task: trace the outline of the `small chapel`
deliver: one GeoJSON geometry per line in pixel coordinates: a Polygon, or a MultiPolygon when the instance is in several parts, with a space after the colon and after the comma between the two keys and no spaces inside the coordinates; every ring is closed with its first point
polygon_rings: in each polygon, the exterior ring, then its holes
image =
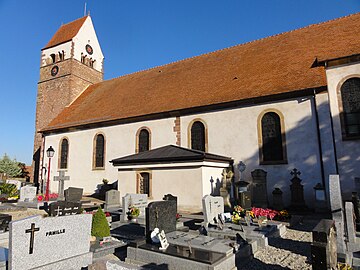
{"type": "MultiPolygon", "coordinates": [[[[163,195],[170,193],[178,197],[179,208],[191,211],[200,211],[203,196],[214,193],[223,183],[224,169],[234,173],[232,183],[248,182],[253,193],[265,195],[268,205],[272,205],[272,191],[282,190],[285,207],[291,203],[291,172],[301,179],[306,207],[312,208],[315,198],[315,186],[325,189],[325,198],[329,200],[329,175],[339,174],[343,196],[348,197],[360,184],[360,13],[351,15],[205,54],[104,81],[104,56],[90,16],[86,16],[61,26],[41,51],[40,76],[37,95],[34,149],[34,181],[40,188],[44,185],[48,161],[46,150],[51,146],[55,151],[49,172],[52,177],[63,171],[70,179],[64,185],[83,188],[86,194],[93,194],[103,179],[116,183],[122,196],[128,193],[146,193],[149,201],[162,199],[163,195]],[[254,172],[260,172],[264,185],[258,186],[254,181],[254,172]]],[[[56,193],[57,184],[51,180],[50,189],[56,193]]],[[[236,185],[231,185],[231,194],[237,193],[236,185]]]]}

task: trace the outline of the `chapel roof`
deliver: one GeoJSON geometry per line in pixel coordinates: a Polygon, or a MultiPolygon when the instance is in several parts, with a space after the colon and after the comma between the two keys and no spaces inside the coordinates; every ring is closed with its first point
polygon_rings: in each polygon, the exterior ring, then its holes
{"type": "Polygon", "coordinates": [[[62,25],[42,50],[49,48],[68,41],[72,40],[77,34],[84,23],[88,16],[83,17],[69,23],[65,24],[62,25]]]}
{"type": "Polygon", "coordinates": [[[226,162],[231,163],[234,161],[229,157],[227,157],[209,153],[197,150],[185,148],[173,145],[165,146],[131,155],[111,160],[110,162],[115,166],[128,165],[158,164],[165,163],[190,162],[199,161],[203,161],[226,162]]]}
{"type": "Polygon", "coordinates": [[[178,112],[182,110],[257,98],[323,87],[327,85],[324,67],[312,67],[317,59],[332,59],[360,53],[360,13],[291,31],[183,60],[101,82],[90,86],[69,106],[64,109],[42,132],[61,130],[65,128],[86,126],[93,124],[106,123],[149,115],[154,115],[167,112],[178,112]]]}

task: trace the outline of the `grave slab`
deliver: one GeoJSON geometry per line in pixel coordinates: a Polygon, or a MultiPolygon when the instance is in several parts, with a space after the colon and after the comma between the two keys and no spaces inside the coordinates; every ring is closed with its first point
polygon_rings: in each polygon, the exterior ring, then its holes
{"type": "Polygon", "coordinates": [[[140,212],[139,218],[145,218],[145,208],[146,208],[148,204],[147,199],[147,194],[131,194],[127,193],[122,199],[122,211],[121,220],[124,221],[127,219],[127,213],[129,209],[129,206],[133,206],[137,208],[139,208],[140,212]]]}
{"type": "Polygon", "coordinates": [[[120,195],[120,191],[116,190],[110,190],[105,193],[105,202],[104,211],[109,212],[116,210],[119,210],[121,206],[120,203],[121,199],[120,195]]]}

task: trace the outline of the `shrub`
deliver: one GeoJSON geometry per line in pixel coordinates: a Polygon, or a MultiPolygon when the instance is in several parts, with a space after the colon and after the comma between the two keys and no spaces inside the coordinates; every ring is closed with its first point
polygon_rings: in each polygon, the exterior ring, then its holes
{"type": "Polygon", "coordinates": [[[91,235],[94,236],[101,238],[104,237],[110,236],[110,228],[107,221],[106,217],[102,209],[99,207],[97,211],[93,214],[92,220],[92,224],[91,235]]]}
{"type": "Polygon", "coordinates": [[[16,185],[7,183],[5,183],[0,185],[0,192],[3,194],[7,194],[9,198],[10,197],[18,197],[19,195],[19,191],[17,189],[16,185]]]}

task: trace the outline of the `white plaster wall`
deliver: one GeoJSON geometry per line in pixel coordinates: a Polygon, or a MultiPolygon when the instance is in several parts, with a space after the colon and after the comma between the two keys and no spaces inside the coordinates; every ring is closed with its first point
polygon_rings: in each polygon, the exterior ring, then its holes
{"type": "MultiPolygon", "coordinates": [[[[70,176],[71,180],[65,182],[65,189],[69,186],[83,187],[85,193],[92,193],[96,190],[96,186],[102,183],[102,179],[105,178],[111,183],[117,180],[118,176],[117,170],[109,161],[113,159],[136,153],[135,152],[136,133],[140,127],[148,127],[151,131],[151,149],[170,144],[175,144],[176,140],[176,135],[173,130],[174,118],[167,119],[157,120],[127,124],[115,126],[71,132],[60,134],[46,136],[45,141],[45,150],[51,145],[55,150],[55,154],[52,160],[51,171],[51,180],[55,174],[57,174],[58,168],[59,152],[60,150],[59,145],[62,138],[67,136],[69,143],[68,168],[65,174],[70,176]],[[100,132],[105,136],[106,143],[105,150],[105,170],[92,170],[93,148],[93,142],[95,135],[100,132]]],[[[57,191],[57,183],[50,184],[53,191],[57,191]]],[[[45,158],[44,163],[47,163],[47,158],[45,158]]]]}
{"type": "MultiPolygon", "coordinates": [[[[283,191],[283,195],[285,204],[290,204],[290,189],[289,187],[291,178],[290,171],[295,167],[302,172],[301,177],[303,179],[305,198],[308,206],[312,207],[314,198],[314,192],[313,188],[317,182],[321,182],[321,174],[319,162],[319,150],[317,140],[316,125],[316,121],[311,101],[312,97],[307,98],[296,99],[254,106],[250,106],[231,110],[224,110],[215,112],[192,115],[181,117],[181,143],[183,147],[188,147],[188,133],[189,123],[194,119],[199,118],[205,121],[208,128],[208,152],[228,156],[233,158],[235,162],[234,166],[237,167],[239,161],[243,161],[247,166],[243,176],[246,181],[251,182],[251,171],[257,168],[267,171],[267,181],[269,202],[272,202],[272,192],[275,187],[279,187],[283,191]],[[278,110],[283,114],[284,118],[288,164],[274,165],[259,165],[258,122],[258,117],[265,109],[274,109],[278,110]]],[[[238,178],[238,173],[236,168],[236,176],[238,178]]]]}
{"type": "Polygon", "coordinates": [[[98,71],[102,71],[102,64],[104,56],[103,55],[93,24],[90,16],[88,16],[83,25],[80,29],[77,35],[73,38],[74,44],[74,58],[81,61],[81,53],[88,56],[86,58],[91,58],[96,60],[93,67],[98,71]],[[93,54],[89,55],[86,51],[85,47],[88,43],[93,49],[93,54]]]}
{"type": "Polygon", "coordinates": [[[214,180],[213,185],[213,189],[215,190],[217,181],[219,184],[219,186],[221,186],[222,176],[222,172],[224,168],[228,168],[229,166],[230,165],[223,164],[223,166],[221,167],[205,167],[205,165],[202,169],[202,180],[203,184],[202,193],[202,197],[206,195],[211,195],[212,191],[211,181],[210,183],[211,178],[214,180]]]}
{"type": "Polygon", "coordinates": [[[58,57],[58,53],[64,51],[65,53],[64,61],[66,59],[72,58],[71,57],[71,46],[72,42],[70,41],[44,50],[43,49],[41,56],[41,66],[45,66],[49,64],[46,59],[50,59],[51,58],[50,55],[52,54],[56,54],[58,57]]]}
{"type": "Polygon", "coordinates": [[[360,77],[360,65],[358,62],[357,64],[347,65],[336,67],[326,69],[326,73],[327,79],[329,96],[331,113],[333,121],[334,133],[336,145],[336,150],[341,186],[345,197],[349,199],[354,188],[354,177],[360,177],[360,166],[358,166],[360,159],[360,140],[343,140],[342,137],[339,106],[339,96],[338,95],[340,87],[345,80],[352,77],[360,77]]]}

